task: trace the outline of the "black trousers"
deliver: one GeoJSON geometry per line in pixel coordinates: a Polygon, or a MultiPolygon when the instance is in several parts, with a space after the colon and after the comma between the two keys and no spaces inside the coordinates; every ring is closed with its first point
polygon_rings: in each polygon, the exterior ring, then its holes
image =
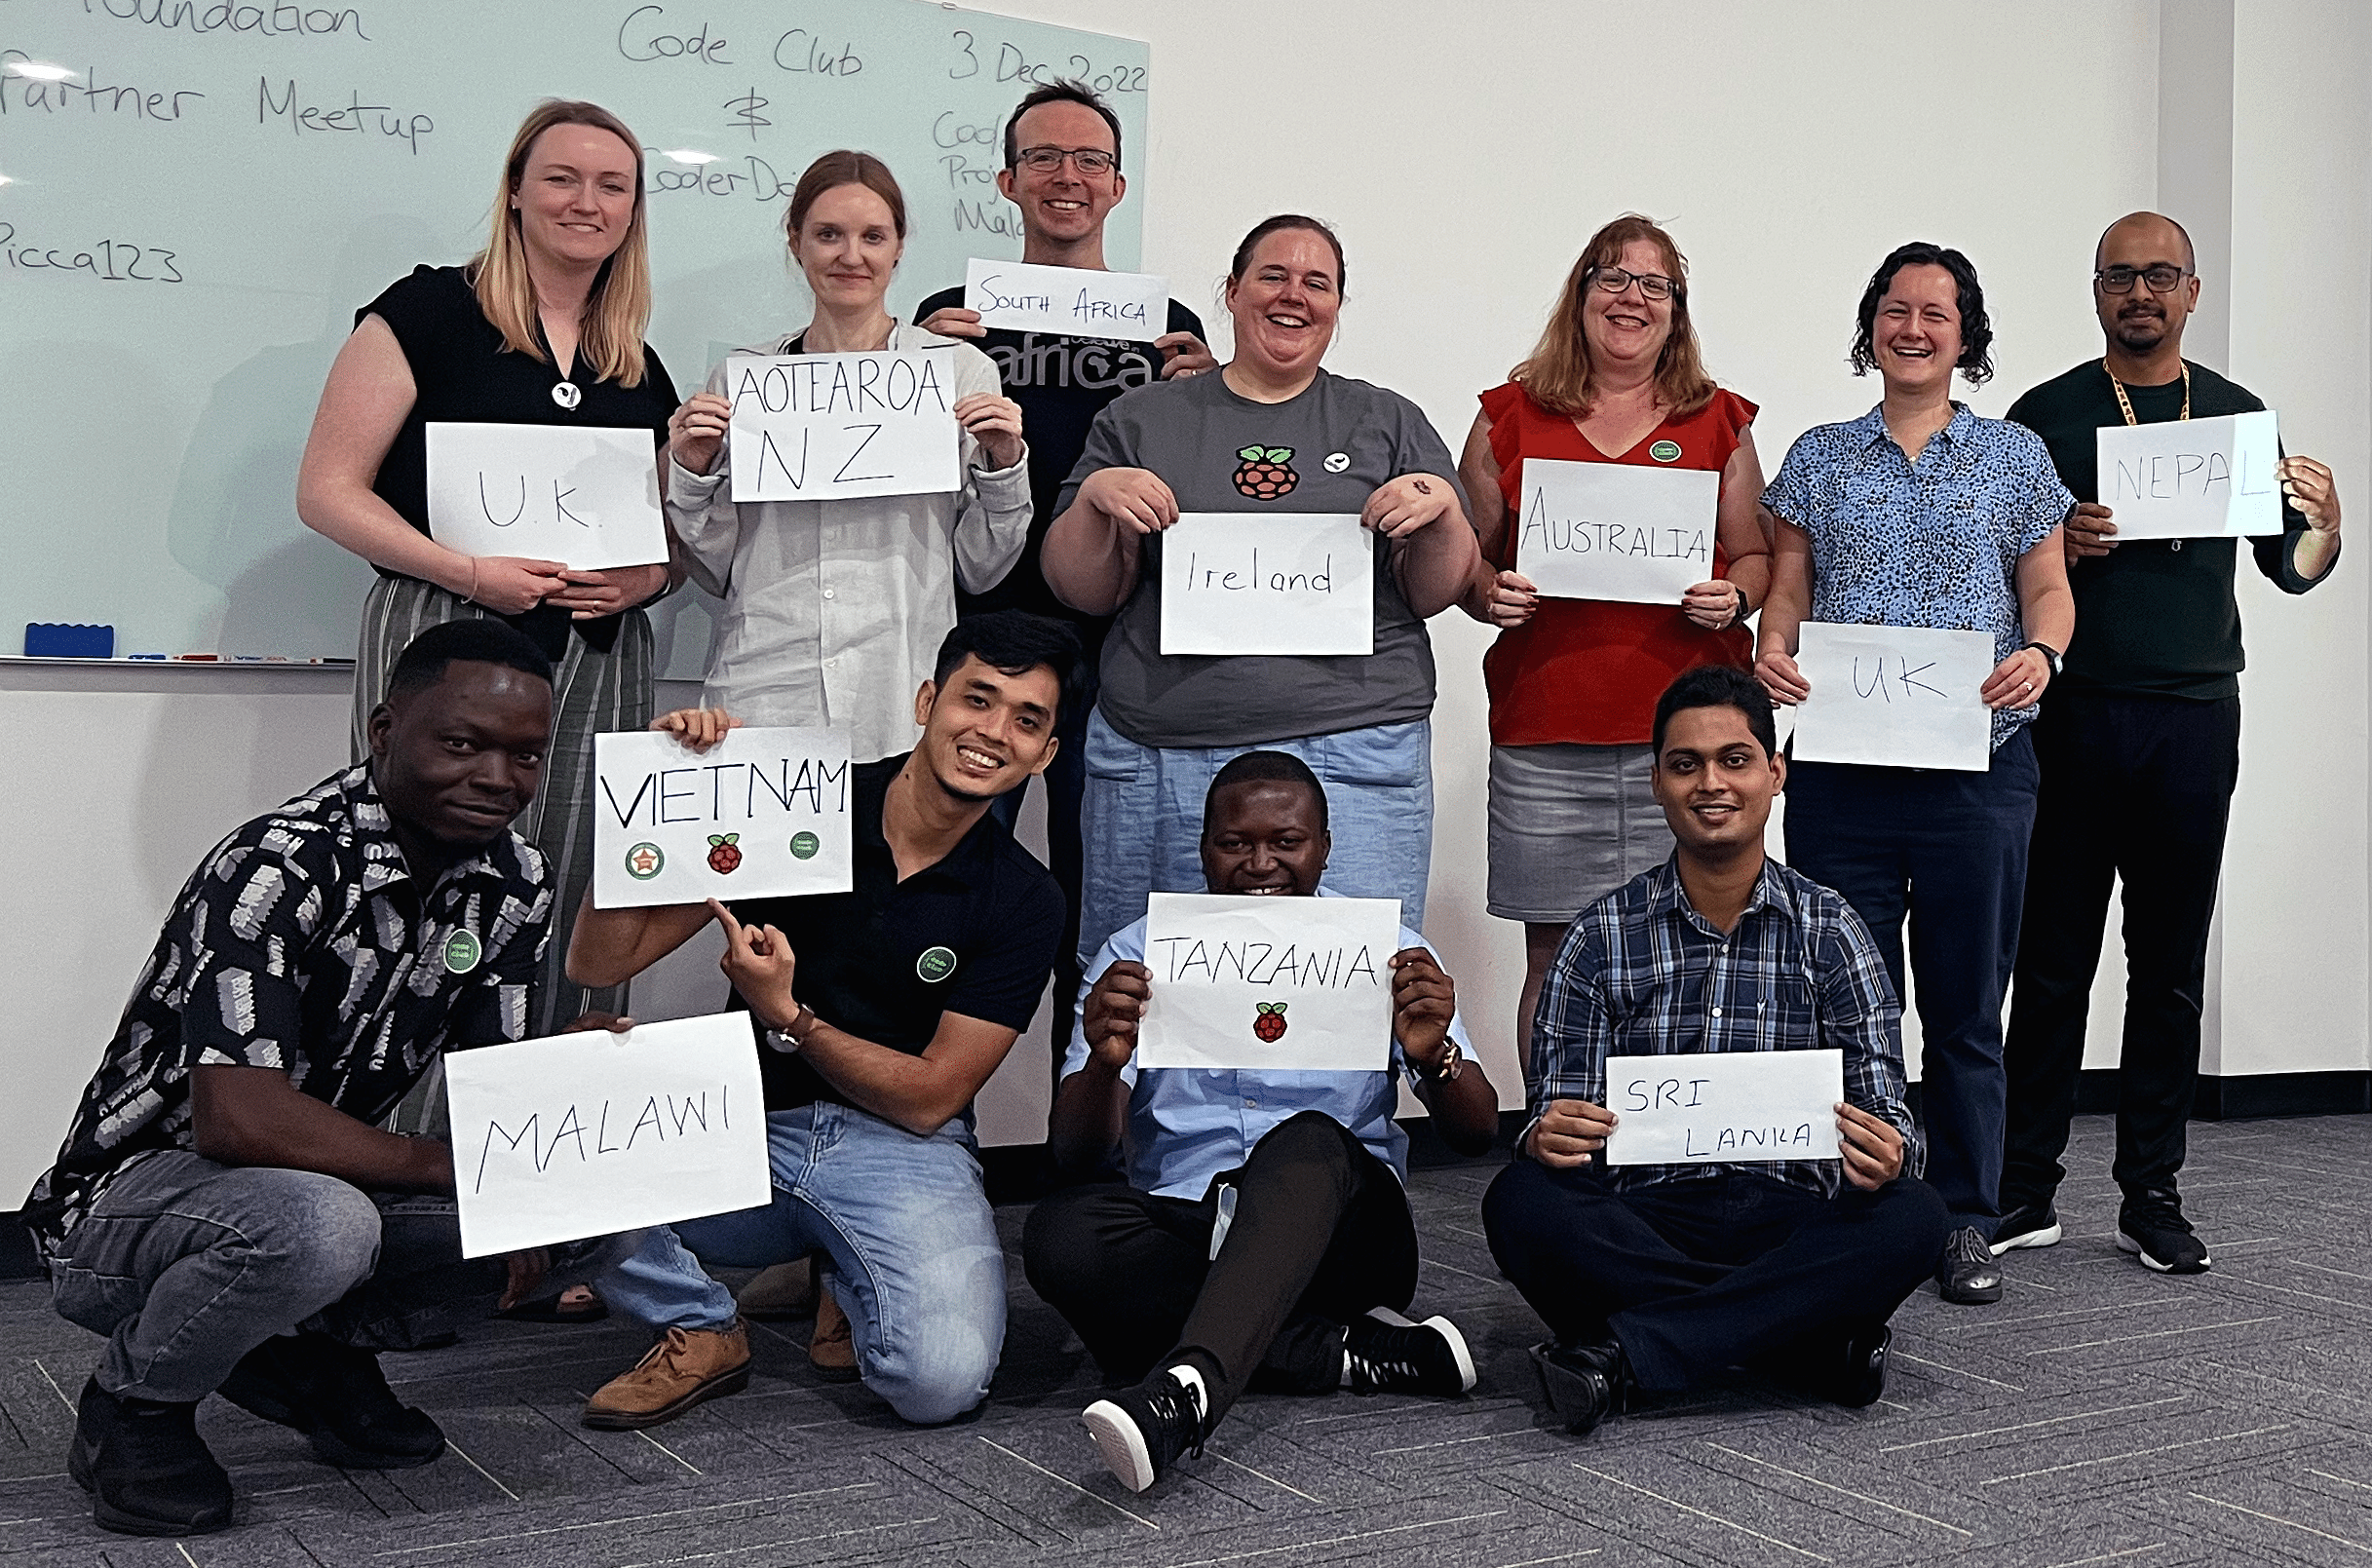
{"type": "Polygon", "coordinates": [[[1070,1322],[1112,1382],[1134,1383],[1158,1366],[1190,1361],[1204,1376],[1214,1421],[1253,1381],[1284,1393],[1322,1393],[1340,1384],[1345,1322],[1374,1307],[1406,1308],[1414,1294],[1419,1258],[1413,1220],[1398,1177],[1339,1124],[1314,1110],[1291,1117],[1257,1142],[1243,1167],[1222,1174],[1201,1202],[1152,1196],[1116,1183],[1068,1189],[1040,1202],[1025,1225],[1024,1271],[1033,1288],[1070,1322]],[[1215,1261],[1208,1254],[1220,1185],[1237,1191],[1236,1214],[1215,1261]]]}
{"type": "Polygon", "coordinates": [[[1835,1200],[1741,1168],[1618,1194],[1593,1167],[1557,1170],[1519,1159],[1494,1181],[1482,1205],[1486,1233],[1501,1269],[1559,1339],[1597,1339],[1610,1331],[1623,1344],[1643,1388],[1675,1391],[1728,1367],[1767,1361],[1797,1346],[1837,1339],[1887,1319],[1932,1270],[1953,1221],[1940,1195],[1919,1179],[1901,1177],[1872,1194],[1848,1186],[1835,1200]]]}
{"type": "Polygon", "coordinates": [[[2009,1082],[2003,1208],[2048,1200],[2060,1182],[2113,880],[2123,877],[2123,931],[2128,967],[2113,1177],[2129,1194],[2173,1187],[2186,1154],[2186,1128],[2198,1078],[2206,948],[2238,758],[2239,701],[2053,694],[2033,727],[2042,776],[2005,1057],[2009,1082]]]}

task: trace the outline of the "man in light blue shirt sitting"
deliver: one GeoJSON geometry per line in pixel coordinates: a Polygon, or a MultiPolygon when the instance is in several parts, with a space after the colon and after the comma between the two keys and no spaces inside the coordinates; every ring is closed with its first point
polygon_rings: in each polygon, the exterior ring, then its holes
{"type": "MultiPolygon", "coordinates": [[[[1091,967],[1050,1124],[1050,1145],[1064,1169],[1093,1169],[1127,1139],[1129,1182],[1075,1187],[1040,1203],[1025,1231],[1024,1263],[1032,1287],[1066,1318],[1114,1383],[1134,1383],[1090,1405],[1083,1417],[1107,1466],[1130,1490],[1143,1491],[1185,1451],[1199,1452],[1219,1419],[1253,1377],[1282,1392],[1386,1391],[1458,1396],[1474,1386],[1473,1362],[1457,1328],[1441,1316],[1414,1324],[1401,1315],[1417,1284],[1418,1243],[1404,1190],[1407,1136],[1392,1120],[1403,1073],[1452,1149],[1479,1154],[1497,1132],[1498,1101],[1456,1014],[1454,985],[1419,934],[1402,927],[1392,968],[1394,1016],[1389,1057],[1371,1073],[1135,1068],[1133,1057],[1153,976],[1144,965],[1145,920],[1109,937],[1091,967]]],[[[1250,751],[1220,769],[1207,793],[1200,853],[1209,893],[1331,897],[1320,884],[1330,846],[1323,787],[1303,761],[1283,752],[1250,751]]]]}

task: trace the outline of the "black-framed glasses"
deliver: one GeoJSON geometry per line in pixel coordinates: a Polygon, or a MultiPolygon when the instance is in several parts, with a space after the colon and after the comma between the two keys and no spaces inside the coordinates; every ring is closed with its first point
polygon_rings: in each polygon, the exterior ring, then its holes
{"type": "Polygon", "coordinates": [[[2186,269],[2169,264],[2159,264],[2141,268],[2118,265],[2101,268],[2093,275],[2095,283],[2104,292],[2121,295],[2131,292],[2137,281],[2145,282],[2152,292],[2162,294],[2170,292],[2189,275],[2186,269]]]}
{"type": "Polygon", "coordinates": [[[1634,283],[1638,285],[1644,296],[1651,300],[1667,300],[1679,293],[1681,286],[1678,281],[1661,275],[1629,272],[1618,267],[1600,266],[1591,268],[1588,275],[1588,281],[1598,288],[1611,294],[1620,294],[1634,283]]]}
{"type": "Polygon", "coordinates": [[[1081,175],[1090,176],[1104,174],[1117,169],[1117,155],[1101,149],[1069,149],[1047,145],[1020,149],[1016,159],[1017,164],[1039,173],[1052,173],[1059,170],[1067,157],[1081,175]]]}

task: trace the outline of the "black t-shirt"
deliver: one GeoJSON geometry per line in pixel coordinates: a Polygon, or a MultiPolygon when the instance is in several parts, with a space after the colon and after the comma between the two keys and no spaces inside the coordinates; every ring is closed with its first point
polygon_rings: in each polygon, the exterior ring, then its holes
{"type": "MultiPolygon", "coordinates": [[[[1086,444],[1095,414],[1126,391],[1160,380],[1165,355],[1146,342],[993,329],[972,341],[996,362],[1005,394],[1023,407],[1034,515],[1023,555],[999,583],[981,594],[958,593],[959,614],[1016,608],[1063,619],[1080,626],[1091,658],[1110,618],[1086,616],[1062,603],[1046,584],[1041,565],[1042,543],[1056,515],[1056,499],[1086,444]]],[[[964,287],[958,287],[931,294],[916,307],[914,319],[919,324],[940,309],[966,306],[964,287]]],[[[1166,330],[1205,335],[1202,321],[1193,311],[1172,298],[1166,330]]]]}
{"type": "MultiPolygon", "coordinates": [[[[885,791],[907,758],[904,754],[853,768],[852,811],[853,887],[849,893],[733,901],[734,913],[744,924],[771,924],[784,933],[796,957],[796,997],[829,1026],[896,1051],[919,1056],[935,1036],[944,1012],[1022,1030],[1027,1027],[1045,991],[1062,936],[1066,908],[1056,881],[990,813],[942,860],[900,882],[881,825],[885,791]]],[[[851,1101],[798,1055],[764,1050],[761,1060],[768,1110],[851,1101]]],[[[737,992],[730,1006],[746,1007],[737,992]]]]}
{"type": "MultiPolygon", "coordinates": [[[[2058,684],[2068,690],[2216,700],[2236,696],[2244,661],[2234,583],[2237,555],[2233,539],[2128,540],[2102,556],[2073,562],[2069,575],[2077,612],[2074,635],[2058,684]]],[[[2024,393],[2007,414],[2042,437],[2063,483],[2080,502],[2097,501],[2097,429],[2124,423],[2103,362],[2094,359],[2024,393]]],[[[2284,534],[2251,540],[2257,569],[2283,591],[2299,594],[2315,585],[2296,573],[2291,555],[2308,519],[2284,499],[2284,534]]],[[[2251,394],[2213,371],[2192,363],[2190,397],[2194,419],[2258,411],[2265,405],[2251,394]]],[[[2162,385],[2125,387],[2138,423],[2174,421],[2181,413],[2185,390],[2180,377],[2162,385]]]]}
{"type": "MultiPolygon", "coordinates": [[[[409,364],[416,389],[415,401],[372,482],[376,494],[423,534],[429,533],[425,430],[430,421],[650,429],[664,445],[669,418],[678,402],[674,385],[655,351],[644,346],[644,379],[633,389],[578,374],[571,377],[583,396],[574,408],[563,408],[551,395],[562,377],[554,363],[505,349],[502,333],[485,316],[462,268],[420,266],[355,314],[358,327],[365,315],[378,315],[393,331],[409,364]]],[[[532,636],[555,660],[562,654],[571,626],[604,651],[616,635],[616,618],[572,622],[568,610],[540,605],[521,615],[503,618],[532,636]]],[[[588,370],[580,355],[575,370],[588,370]]]]}

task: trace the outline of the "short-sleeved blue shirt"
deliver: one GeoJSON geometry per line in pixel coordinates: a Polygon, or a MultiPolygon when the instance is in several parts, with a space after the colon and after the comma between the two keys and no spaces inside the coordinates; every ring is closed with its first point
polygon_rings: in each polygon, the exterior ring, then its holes
{"type": "MultiPolygon", "coordinates": [[[[2041,440],[2023,425],[1979,417],[1960,404],[1912,464],[1890,436],[1879,407],[1856,420],[1814,427],[1797,439],[1762,500],[1775,515],[1809,534],[1813,553],[1812,620],[1830,623],[1986,631],[1994,636],[1997,662],[2025,643],[2014,573],[2018,559],[2049,536],[2075,505],[2041,440]]],[[[2038,711],[2032,707],[1995,712],[1992,743],[1996,748],[2038,711]]]]}

